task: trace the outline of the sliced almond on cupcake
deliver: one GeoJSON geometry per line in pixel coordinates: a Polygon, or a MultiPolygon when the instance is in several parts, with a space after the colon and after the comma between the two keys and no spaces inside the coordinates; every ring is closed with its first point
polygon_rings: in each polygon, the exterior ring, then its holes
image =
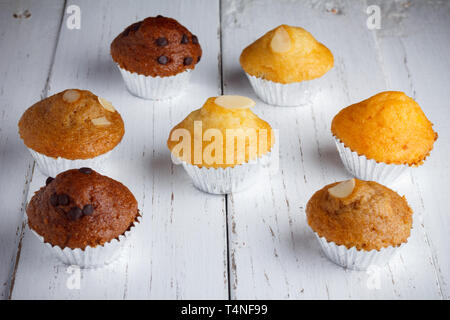
{"type": "Polygon", "coordinates": [[[287,31],[283,26],[281,26],[275,30],[275,33],[271,41],[270,46],[273,52],[278,53],[282,53],[286,52],[290,50],[292,45],[291,43],[291,39],[288,32],[287,31]]]}
{"type": "Polygon", "coordinates": [[[103,108],[109,111],[114,113],[116,111],[114,107],[110,102],[105,99],[101,97],[98,97],[98,100],[100,104],[101,104],[103,108]]]}
{"type": "Polygon", "coordinates": [[[111,124],[111,123],[104,115],[103,117],[95,118],[96,119],[91,119],[92,123],[96,126],[106,126],[111,124]]]}
{"type": "Polygon", "coordinates": [[[247,97],[243,96],[233,95],[223,95],[218,97],[217,97],[214,102],[218,105],[224,108],[231,109],[246,109],[254,107],[256,103],[251,99],[247,97]]]}
{"type": "Polygon", "coordinates": [[[353,191],[355,187],[355,179],[353,178],[349,180],[343,181],[332,187],[328,189],[329,194],[334,197],[337,198],[345,198],[352,194],[353,191]]]}
{"type": "Polygon", "coordinates": [[[80,98],[80,93],[76,90],[66,90],[63,95],[62,99],[66,102],[68,103],[72,103],[76,101],[80,98]]]}

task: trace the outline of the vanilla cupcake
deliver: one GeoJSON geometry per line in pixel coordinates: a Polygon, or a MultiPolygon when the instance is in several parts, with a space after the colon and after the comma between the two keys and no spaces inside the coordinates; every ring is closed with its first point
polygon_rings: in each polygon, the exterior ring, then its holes
{"type": "Polygon", "coordinates": [[[110,102],[86,90],[70,89],[54,95],[36,103],[25,111],[18,124],[20,136],[37,163],[38,167],[43,174],[49,176],[54,176],[63,171],[74,168],[89,167],[96,169],[101,169],[102,164],[122,139],[124,134],[124,124],[120,115],[115,109],[110,102]]]}
{"type": "Polygon", "coordinates": [[[240,63],[258,97],[266,103],[279,106],[298,106],[305,105],[310,102],[315,83],[311,80],[321,77],[333,67],[334,61],[331,51],[317,40],[307,31],[302,28],[285,25],[281,25],[267,33],[244,49],[240,57],[240,63]]]}
{"type": "Polygon", "coordinates": [[[224,194],[243,190],[257,182],[263,168],[269,165],[274,142],[274,135],[269,124],[254,114],[250,109],[255,105],[254,101],[246,97],[225,95],[208,99],[203,107],[190,113],[186,118],[172,129],[167,142],[168,147],[171,152],[173,160],[181,163],[193,181],[195,186],[201,190],[209,193],[224,194]]]}
{"type": "Polygon", "coordinates": [[[331,125],[331,130],[335,139],[342,161],[349,172],[359,179],[376,181],[387,184],[393,182],[411,167],[416,167],[422,164],[433,148],[434,142],[437,138],[437,133],[433,131],[432,125],[416,102],[402,92],[388,91],[377,94],[370,98],[350,106],[340,111],[334,118],[331,125]]]}
{"type": "Polygon", "coordinates": [[[407,241],[410,235],[412,227],[412,211],[405,199],[390,189],[375,182],[352,179],[343,182],[330,184],[315,193],[308,202],[306,210],[308,224],[314,232],[326,256],[337,264],[349,269],[364,270],[372,265],[383,266],[390,260],[407,241]]]}
{"type": "Polygon", "coordinates": [[[188,85],[191,73],[201,58],[202,52],[198,38],[174,19],[160,16],[154,17],[149,17],[128,27],[114,39],[111,45],[111,55],[118,67],[128,89],[132,94],[142,98],[154,100],[161,100],[175,97],[184,91],[188,85]]]}

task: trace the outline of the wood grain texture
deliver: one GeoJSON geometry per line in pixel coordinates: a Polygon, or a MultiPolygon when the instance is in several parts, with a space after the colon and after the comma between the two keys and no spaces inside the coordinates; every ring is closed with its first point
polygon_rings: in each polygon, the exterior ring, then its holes
{"type": "Polygon", "coordinates": [[[450,39],[447,34],[450,26],[450,2],[398,0],[391,1],[297,0],[230,0],[106,1],[70,0],[65,3],[61,1],[47,1],[45,6],[33,1],[0,1],[0,197],[3,219],[0,227],[0,299],[87,299],[403,299],[448,299],[450,295],[449,217],[445,205],[450,176],[447,158],[450,154],[450,114],[447,109],[450,59],[450,39]],[[81,270],[81,289],[69,289],[70,271],[51,256],[26,226],[24,207],[35,191],[44,184],[45,178],[37,170],[17,134],[17,122],[23,111],[35,101],[67,88],[88,89],[112,102],[124,119],[127,133],[102,172],[126,184],[138,199],[144,218],[120,260],[101,270],[81,270]],[[406,197],[414,211],[414,227],[409,243],[391,263],[374,274],[344,270],[327,260],[306,223],[304,208],[311,195],[326,184],[349,178],[340,160],[330,133],[331,118],[343,107],[387,89],[401,90],[418,101],[439,134],[435,149],[422,167],[415,169],[390,187],[406,197]],[[266,172],[260,183],[247,191],[227,196],[214,196],[197,191],[182,168],[172,164],[165,143],[170,129],[209,97],[222,93],[243,94],[258,101],[254,111],[279,131],[279,167],[266,172]],[[136,98],[127,92],[120,75],[109,55],[109,44],[116,35],[132,22],[158,14],[174,17],[198,36],[203,50],[202,62],[195,69],[189,91],[177,99],[157,103],[136,98]],[[238,62],[242,49],[270,29],[282,23],[302,26],[332,50],[335,58],[335,67],[317,82],[310,105],[302,108],[279,108],[266,105],[256,98],[238,62]],[[366,28],[366,8],[372,4],[380,5],[382,15],[381,29],[372,31],[366,28]],[[81,30],[68,30],[66,8],[72,4],[81,6],[81,30]],[[23,14],[22,18],[13,18],[13,13],[23,14]],[[32,16],[25,18],[26,8],[32,16]]]}
{"type": "MultiPolygon", "coordinates": [[[[74,1],[81,9],[82,17],[81,30],[70,30],[62,27],[49,86],[51,94],[67,88],[86,88],[111,101],[123,116],[126,127],[125,137],[102,172],[126,184],[136,197],[144,216],[142,223],[122,260],[104,270],[94,270],[82,271],[81,290],[69,290],[66,285],[69,276],[66,272],[66,268],[53,259],[28,229],[25,233],[22,248],[22,257],[18,264],[12,298],[98,298],[105,299],[140,298],[192,298],[227,298],[226,232],[225,207],[224,197],[207,195],[195,189],[182,168],[172,164],[165,142],[171,127],[181,120],[192,110],[199,107],[207,97],[217,95],[220,90],[220,79],[216,60],[219,54],[219,2],[197,1],[193,4],[182,1],[158,2],[136,1],[124,6],[122,1],[74,1]],[[197,34],[205,50],[205,55],[193,74],[192,84],[188,92],[178,99],[157,103],[136,98],[126,91],[119,72],[115,67],[109,55],[109,45],[113,38],[127,26],[135,21],[159,14],[173,17],[197,34]],[[194,13],[206,10],[211,14],[199,20],[194,13]]],[[[43,176],[35,172],[30,190],[37,190],[45,181],[43,176]]]]}
{"type": "Polygon", "coordinates": [[[450,38],[447,33],[450,28],[450,2],[421,2],[417,1],[410,3],[404,1],[388,8],[384,2],[375,2],[383,9],[392,13],[384,18],[387,28],[376,32],[376,39],[387,83],[390,87],[406,92],[418,102],[431,121],[435,124],[435,130],[440,134],[434,148],[424,167],[413,171],[410,182],[414,188],[415,196],[413,200],[419,212],[417,224],[422,232],[422,241],[427,243],[430,256],[430,263],[435,264],[436,282],[441,298],[450,299],[450,263],[448,230],[450,230],[450,219],[446,205],[447,194],[445,186],[450,182],[450,176],[448,158],[450,151],[450,140],[449,133],[450,113],[448,109],[450,76],[446,70],[450,70],[450,38]]]}
{"type": "Polygon", "coordinates": [[[0,299],[8,298],[12,279],[15,272],[16,261],[20,256],[20,249],[22,237],[22,226],[21,222],[27,197],[28,188],[34,165],[31,157],[21,141],[18,134],[17,124],[21,115],[26,108],[46,94],[45,89],[55,47],[63,4],[59,1],[48,1],[46,8],[33,1],[9,2],[1,1],[0,6],[0,155],[0,198],[1,208],[0,239],[0,299]]]}
{"type": "MultiPolygon", "coordinates": [[[[238,299],[288,299],[317,298],[323,299],[408,298],[445,298],[442,287],[443,275],[439,276],[439,265],[436,258],[437,252],[424,238],[430,238],[418,218],[428,210],[422,203],[416,175],[429,170],[429,163],[391,187],[406,196],[416,213],[413,232],[407,247],[389,265],[378,272],[380,284],[379,289],[371,289],[373,275],[369,273],[346,271],[327,260],[320,251],[320,247],[306,223],[304,211],[306,203],[312,194],[323,185],[349,177],[340,160],[330,133],[330,124],[333,116],[342,108],[391,87],[382,64],[383,57],[375,34],[366,27],[366,4],[360,2],[344,1],[325,2],[321,1],[280,1],[275,5],[269,1],[228,1],[223,3],[223,45],[224,87],[226,93],[238,93],[251,96],[256,99],[238,62],[239,54],[244,47],[267,31],[282,23],[305,27],[320,41],[327,45],[335,55],[335,68],[318,81],[310,106],[299,108],[275,108],[264,104],[258,100],[256,111],[275,128],[280,129],[280,165],[278,173],[267,176],[268,183],[263,183],[248,192],[235,194],[228,198],[230,233],[231,297],[238,299]]],[[[433,232],[438,240],[446,236],[445,228],[436,226],[433,232]]],[[[396,51],[385,53],[394,59],[396,51]]],[[[422,89],[424,95],[431,94],[426,87],[422,89]]],[[[409,89],[404,91],[412,96],[409,89]]]]}

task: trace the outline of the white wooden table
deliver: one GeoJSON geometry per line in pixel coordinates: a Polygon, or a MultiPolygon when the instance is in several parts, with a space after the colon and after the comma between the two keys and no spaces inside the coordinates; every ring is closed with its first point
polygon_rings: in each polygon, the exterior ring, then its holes
{"type": "Polygon", "coordinates": [[[447,205],[450,183],[450,89],[450,1],[288,1],[201,0],[133,1],[92,1],[82,0],[0,1],[0,297],[4,299],[94,299],[330,299],[407,298],[448,299],[450,295],[450,213],[447,205]],[[46,251],[27,227],[24,213],[27,201],[45,181],[18,136],[17,123],[23,111],[36,101],[67,88],[88,89],[113,102],[125,120],[126,136],[103,172],[127,185],[136,197],[145,217],[121,260],[101,270],[81,270],[80,289],[69,286],[72,274],[46,251]],[[407,246],[389,265],[372,273],[347,271],[327,261],[307,225],[304,211],[306,203],[314,191],[329,183],[350,177],[341,163],[330,133],[331,118],[343,107],[387,89],[403,91],[418,101],[440,135],[435,148],[425,164],[390,187],[406,196],[415,213],[413,233],[407,246]],[[267,174],[267,182],[244,192],[226,196],[209,195],[196,190],[181,167],[173,165],[165,143],[170,129],[191,111],[200,107],[207,97],[223,94],[244,94],[257,100],[256,113],[280,131],[280,171],[267,174]],[[204,54],[194,73],[189,91],[180,98],[169,102],[150,102],[133,97],[125,89],[120,75],[109,56],[109,46],[113,38],[132,22],[158,14],[173,17],[198,35],[204,54]],[[312,105],[302,108],[277,108],[266,105],[257,99],[239,65],[238,57],[244,47],[270,29],[282,23],[302,26],[330,48],[335,57],[335,66],[327,75],[312,105]],[[368,6],[373,4],[381,7],[381,30],[369,30],[366,25],[368,6]],[[81,29],[68,29],[66,8],[74,3],[81,8],[81,29]]]}

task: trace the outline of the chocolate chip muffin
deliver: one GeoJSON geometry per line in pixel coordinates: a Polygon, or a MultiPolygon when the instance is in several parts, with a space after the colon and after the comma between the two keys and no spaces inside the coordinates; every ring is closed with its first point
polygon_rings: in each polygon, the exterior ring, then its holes
{"type": "Polygon", "coordinates": [[[133,94],[143,98],[156,99],[162,99],[171,97],[180,91],[180,85],[186,86],[189,73],[201,59],[202,51],[198,38],[174,19],[160,16],[154,17],[149,17],[128,27],[114,39],[111,45],[111,56],[118,66],[121,72],[128,89],[133,94]]]}
{"type": "Polygon", "coordinates": [[[111,54],[114,61],[122,68],[135,73],[156,77],[157,76],[163,77],[175,75],[188,69],[193,69],[200,60],[202,51],[197,37],[174,19],[161,16],[149,17],[128,27],[114,39],[111,45],[111,54]]]}
{"type": "Polygon", "coordinates": [[[84,249],[88,246],[95,248],[116,239],[132,227],[140,215],[138,209],[137,201],[129,189],[119,182],[100,174],[89,168],[67,170],[54,178],[48,177],[46,185],[36,192],[27,206],[28,223],[31,229],[44,238],[45,242],[61,248],[84,249]]]}
{"type": "Polygon", "coordinates": [[[97,166],[98,158],[104,155],[116,147],[122,139],[125,131],[123,119],[110,102],[86,90],[68,89],[40,101],[36,103],[25,111],[18,124],[20,137],[29,149],[44,174],[53,176],[62,171],[72,168],[83,166],[97,166]]]}

